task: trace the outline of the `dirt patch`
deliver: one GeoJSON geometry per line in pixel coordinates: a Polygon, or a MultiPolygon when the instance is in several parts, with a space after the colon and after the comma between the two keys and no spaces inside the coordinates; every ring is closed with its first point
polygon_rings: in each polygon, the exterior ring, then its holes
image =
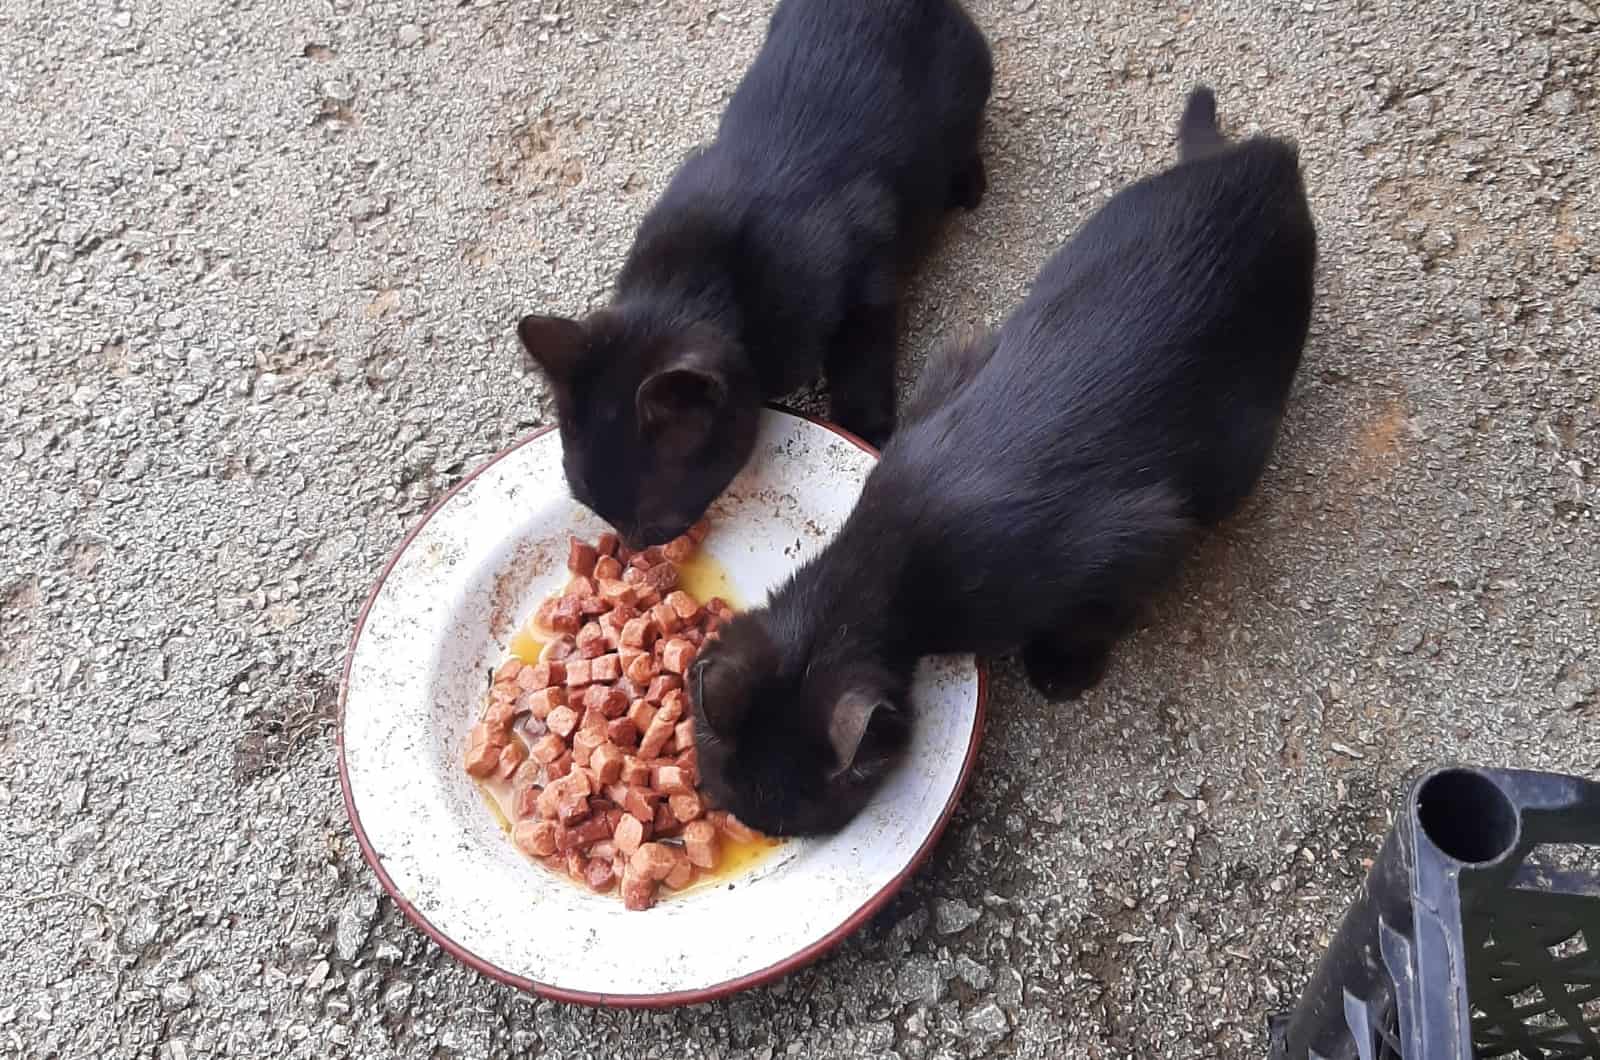
{"type": "MultiPolygon", "coordinates": [[[[321,671],[301,671],[278,698],[261,710],[246,715],[242,731],[234,743],[233,779],[243,784],[277,772],[302,750],[314,744],[333,729],[337,715],[338,687],[335,681],[321,671]]],[[[255,681],[272,680],[268,672],[244,675],[235,688],[247,694],[255,681]]]]}

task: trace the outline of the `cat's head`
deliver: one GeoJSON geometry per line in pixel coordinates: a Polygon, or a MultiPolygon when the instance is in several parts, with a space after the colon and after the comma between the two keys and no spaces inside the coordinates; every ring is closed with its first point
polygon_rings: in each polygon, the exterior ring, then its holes
{"type": "Polygon", "coordinates": [[[909,747],[912,725],[905,680],[871,660],[849,661],[851,651],[840,651],[837,663],[809,657],[786,664],[767,626],[768,613],[759,611],[738,616],[710,642],[690,669],[687,681],[693,706],[700,784],[714,802],[757,830],[780,836],[823,834],[838,831],[858,814],[909,747]]]}
{"type": "Polygon", "coordinates": [[[558,411],[567,482],[574,497],[609,522],[632,547],[663,543],[679,535],[695,522],[745,463],[753,447],[760,410],[760,389],[736,340],[705,323],[663,325],[621,309],[607,309],[579,321],[554,316],[527,316],[517,328],[525,351],[550,384],[558,411]]]}

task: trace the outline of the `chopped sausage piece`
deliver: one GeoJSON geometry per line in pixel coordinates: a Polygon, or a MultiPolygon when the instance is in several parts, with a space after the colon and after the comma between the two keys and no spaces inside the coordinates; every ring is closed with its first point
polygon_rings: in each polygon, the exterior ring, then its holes
{"type": "Polygon", "coordinates": [[[628,679],[641,686],[647,686],[657,675],[659,671],[653,656],[647,652],[640,652],[625,666],[625,672],[628,679]]]}
{"type": "Polygon", "coordinates": [[[663,718],[675,724],[682,720],[688,712],[689,704],[687,696],[683,689],[679,688],[667,692],[662,698],[660,706],[657,712],[657,718],[663,718]]]}
{"type": "Polygon", "coordinates": [[[504,780],[509,780],[528,757],[527,747],[519,740],[511,740],[502,748],[497,765],[497,775],[504,780]]]}
{"type": "Polygon", "coordinates": [[[599,556],[615,556],[621,543],[618,537],[614,532],[607,531],[598,535],[595,547],[599,556]]]}
{"type": "Polygon", "coordinates": [[[659,796],[647,788],[641,786],[629,785],[621,804],[626,813],[644,823],[653,823],[656,816],[656,807],[659,801],[659,796]]]}
{"type": "Polygon", "coordinates": [[[696,867],[709,870],[716,867],[718,844],[718,834],[716,826],[706,820],[701,819],[690,822],[684,828],[683,837],[685,851],[689,859],[696,867]]]}
{"type": "Polygon", "coordinates": [[[595,594],[579,596],[579,611],[582,618],[586,619],[599,617],[607,612],[608,606],[602,598],[595,594]]]}
{"type": "Polygon", "coordinates": [[[673,794],[668,798],[668,805],[675,818],[680,822],[687,824],[694,821],[702,816],[704,811],[700,797],[692,792],[673,794]]]}
{"type": "Polygon", "coordinates": [[[542,738],[533,745],[529,752],[532,758],[547,765],[554,762],[566,753],[566,745],[564,739],[552,732],[548,732],[542,738]]]}
{"type": "Polygon", "coordinates": [[[550,687],[527,694],[526,701],[528,709],[534,718],[544,723],[556,709],[567,705],[566,690],[562,687],[550,687]]]}
{"type": "Polygon", "coordinates": [[[566,677],[566,665],[560,661],[539,662],[531,667],[527,667],[519,676],[519,682],[526,690],[535,691],[554,686],[564,685],[566,677]]]}
{"type": "Polygon", "coordinates": [[[625,604],[631,606],[636,602],[637,595],[634,587],[623,581],[611,579],[605,579],[598,582],[600,597],[613,605],[625,604]]]}
{"type": "Polygon", "coordinates": [[[680,639],[669,640],[662,654],[662,664],[664,669],[680,675],[685,674],[696,655],[696,647],[686,640],[680,639]]]}
{"type": "Polygon", "coordinates": [[[587,687],[578,701],[586,711],[591,711],[603,715],[608,702],[617,691],[602,684],[594,684],[587,687]]]}
{"type": "Polygon", "coordinates": [[[650,766],[634,756],[630,755],[625,757],[621,782],[631,786],[648,787],[652,776],[650,766]]]}
{"type": "Polygon", "coordinates": [[[625,607],[620,605],[607,610],[598,620],[608,634],[620,636],[620,632],[626,622],[637,616],[637,610],[631,606],[625,607]]]}
{"type": "Polygon", "coordinates": [[[587,860],[579,850],[572,850],[565,853],[565,870],[570,878],[580,883],[584,882],[584,875],[587,865],[587,860]]]}
{"type": "Polygon", "coordinates": [[[516,789],[527,787],[542,787],[541,780],[544,765],[531,757],[521,765],[511,779],[512,786],[516,789]]]}
{"type": "Polygon", "coordinates": [[[686,534],[696,545],[703,543],[710,531],[709,518],[703,517],[689,528],[686,534]]]}
{"type": "Polygon", "coordinates": [[[501,749],[505,746],[504,742],[494,742],[492,735],[484,726],[479,725],[470,733],[466,758],[466,769],[469,774],[480,779],[488,776],[494,772],[499,765],[501,749]]]}
{"type": "Polygon", "coordinates": [[[620,717],[608,722],[607,737],[610,742],[624,750],[633,750],[637,748],[640,737],[639,731],[631,719],[627,717],[620,717]]]}
{"type": "Polygon", "coordinates": [[[655,767],[653,778],[653,787],[658,791],[668,795],[692,794],[693,790],[686,780],[681,769],[675,765],[664,765],[655,767]]]}
{"type": "Polygon", "coordinates": [[[652,880],[662,880],[673,871],[677,864],[677,859],[670,848],[662,844],[654,842],[645,842],[630,857],[629,870],[652,880]]]}
{"type": "Polygon", "coordinates": [[[496,684],[503,682],[515,681],[525,665],[520,659],[513,657],[504,662],[494,673],[494,680],[496,684]]]}
{"type": "Polygon", "coordinates": [[[591,754],[589,764],[598,781],[603,784],[613,784],[620,780],[623,763],[623,752],[609,741],[603,741],[591,754]]]}
{"type": "Polygon", "coordinates": [[[695,621],[700,616],[702,611],[701,607],[688,593],[681,591],[673,591],[667,595],[664,602],[668,606],[672,608],[682,622],[687,623],[695,621]]]}
{"type": "Polygon", "coordinates": [[[603,737],[609,721],[601,711],[586,708],[583,714],[578,728],[580,732],[587,732],[599,737],[603,737]]]}
{"type": "Polygon", "coordinates": [[[646,841],[649,835],[648,827],[633,815],[625,814],[619,822],[614,832],[615,843],[618,850],[631,857],[642,843],[646,841]]]}
{"type": "Polygon", "coordinates": [[[653,679],[645,697],[650,702],[659,704],[669,691],[682,688],[682,678],[675,674],[663,673],[653,679]]]}
{"type": "Polygon", "coordinates": [[[681,564],[690,559],[696,550],[697,545],[694,540],[685,535],[674,539],[662,548],[664,558],[675,564],[681,564]]]}
{"type": "Polygon", "coordinates": [[[641,738],[638,755],[643,758],[653,758],[660,754],[667,742],[675,733],[674,722],[658,713],[647,728],[641,738]]]}
{"type": "Polygon", "coordinates": [[[605,632],[598,622],[589,622],[580,629],[577,635],[578,654],[583,658],[591,660],[607,652],[608,646],[605,632]]]}
{"type": "Polygon", "coordinates": [[[663,595],[676,589],[679,583],[680,577],[677,567],[672,563],[664,561],[644,572],[643,586],[659,595],[663,595]]]}
{"type": "Polygon", "coordinates": [[[580,716],[578,712],[570,706],[563,705],[552,710],[545,720],[550,731],[564,740],[570,738],[578,726],[580,716]]]}
{"type": "Polygon", "coordinates": [[[512,835],[513,841],[520,850],[533,857],[545,857],[555,853],[557,845],[557,827],[553,822],[546,820],[522,821],[514,827],[512,835]]]}
{"type": "Polygon", "coordinates": [[[653,827],[653,834],[658,838],[673,838],[681,834],[683,825],[672,812],[668,803],[662,802],[657,807],[653,827]]]}
{"type": "Polygon", "coordinates": [[[546,786],[535,799],[535,812],[538,817],[547,820],[553,820],[556,816],[563,790],[562,785],[558,780],[546,786]]]}
{"type": "Polygon", "coordinates": [[[538,799],[543,789],[535,785],[528,784],[514,787],[512,798],[512,815],[515,820],[521,820],[537,816],[537,809],[538,799]]]}
{"type": "Polygon", "coordinates": [[[560,757],[546,765],[547,776],[553,779],[563,778],[571,773],[574,763],[571,754],[564,751],[560,757]]]}
{"type": "Polygon", "coordinates": [[[681,750],[676,760],[676,764],[683,772],[691,786],[697,786],[700,780],[698,769],[697,752],[692,746],[686,750],[681,750]]]}
{"type": "Polygon", "coordinates": [[[566,671],[566,687],[571,688],[578,688],[585,687],[592,683],[591,669],[592,665],[591,660],[583,658],[568,658],[566,671]]]}
{"type": "Polygon", "coordinates": [[[657,707],[645,699],[636,699],[631,703],[626,716],[632,721],[641,734],[647,730],[657,711],[657,707]]]}
{"type": "Polygon", "coordinates": [[[541,662],[562,662],[568,658],[576,652],[576,642],[574,636],[562,635],[547,642],[541,650],[540,658],[541,662]]]}
{"type": "Polygon", "coordinates": [[[620,635],[621,644],[626,647],[637,649],[647,649],[652,647],[658,632],[653,620],[645,615],[631,620],[623,628],[620,635]]]}
{"type": "Polygon", "coordinates": [[[515,680],[497,682],[490,687],[490,702],[496,702],[514,700],[524,691],[515,680]]]}
{"type": "Polygon", "coordinates": [[[675,861],[674,868],[662,881],[667,888],[676,891],[681,891],[692,883],[695,877],[695,867],[684,852],[683,847],[672,847],[675,861]]]}
{"type": "Polygon", "coordinates": [[[595,581],[590,577],[579,575],[573,577],[562,592],[562,597],[577,597],[580,602],[586,598],[595,597],[598,591],[595,581]]]}
{"type": "Polygon", "coordinates": [[[599,841],[610,839],[612,832],[602,817],[590,817],[570,829],[572,849],[586,850],[599,841]]]}
{"type": "Polygon", "coordinates": [[[617,855],[617,849],[614,839],[603,839],[592,845],[587,852],[592,859],[600,859],[609,863],[613,861],[617,855]]]}
{"type": "Polygon", "coordinates": [[[575,763],[583,767],[591,767],[594,752],[606,742],[604,732],[598,732],[588,729],[582,729],[574,735],[572,749],[575,763]]]}
{"type": "Polygon", "coordinates": [[[622,563],[612,556],[604,556],[597,561],[594,571],[595,580],[620,580],[624,569],[622,563]]]}
{"type": "Polygon", "coordinates": [[[636,874],[630,868],[622,877],[621,890],[625,906],[629,911],[644,911],[652,908],[656,900],[657,886],[656,881],[636,874]]]}
{"type": "Polygon", "coordinates": [[[581,603],[576,597],[562,597],[553,609],[546,626],[553,631],[560,634],[576,634],[582,625],[581,603]]]}
{"type": "Polygon", "coordinates": [[[649,616],[661,634],[669,637],[677,633],[683,626],[683,620],[673,608],[667,602],[656,604],[651,610],[649,616]]]}
{"type": "Polygon", "coordinates": [[[586,576],[593,573],[598,554],[594,546],[573,537],[570,541],[568,561],[567,565],[569,570],[576,574],[586,576]]]}
{"type": "Polygon", "coordinates": [[[590,812],[589,800],[587,796],[574,794],[565,794],[558,800],[557,809],[557,818],[564,825],[569,826],[587,817],[590,812]]]}
{"type": "Polygon", "coordinates": [[[596,682],[615,682],[622,676],[620,657],[615,653],[602,655],[594,659],[591,664],[591,670],[592,680],[596,682]]]}
{"type": "Polygon", "coordinates": [[[694,722],[692,717],[686,717],[675,726],[675,736],[677,746],[682,753],[692,750],[695,746],[694,737],[694,722]]]}
{"type": "Polygon", "coordinates": [[[496,700],[491,702],[483,717],[483,724],[492,731],[507,733],[518,711],[517,705],[514,701],[496,700]]]}
{"type": "Polygon", "coordinates": [[[587,863],[584,874],[584,878],[588,887],[597,893],[605,893],[611,890],[616,882],[610,858],[591,857],[587,863]]]}
{"type": "Polygon", "coordinates": [[[706,636],[700,629],[691,627],[680,632],[680,638],[687,641],[697,649],[703,645],[706,636]]]}

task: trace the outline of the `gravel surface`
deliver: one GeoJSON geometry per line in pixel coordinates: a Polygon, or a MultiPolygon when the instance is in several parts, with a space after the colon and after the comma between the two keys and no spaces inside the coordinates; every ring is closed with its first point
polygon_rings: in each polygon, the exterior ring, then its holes
{"type": "Polygon", "coordinates": [[[1003,317],[1072,226],[1117,187],[1164,164],[1184,92],[1200,79],[1215,85],[1226,125],[1298,137],[1322,234],[1323,268],[1313,337],[1277,459],[1251,509],[1209,541],[1095,694],[1069,709],[1048,708],[1003,664],[976,781],[931,865],[875,922],[809,971],[726,1002],[665,1014],[613,1014],[537,1002],[466,971],[410,927],[362,863],[340,804],[331,728],[342,652],[364,594],[401,534],[445,487],[551,414],[540,385],[520,373],[512,322],[535,307],[577,312],[600,301],[639,217],[684,152],[704,138],[763,32],[769,0],[522,0],[518,3],[7,0],[0,14],[0,932],[0,1054],[9,1057],[887,1057],[1260,1057],[1265,1014],[1292,1003],[1362,875],[1401,787],[1418,767],[1452,758],[1593,773],[1600,769],[1600,549],[1596,548],[1600,310],[1600,17],[1592,0],[1431,2],[973,0],[999,66],[987,138],[993,192],[978,212],[958,219],[913,293],[901,375],[909,382],[936,335],[1003,317]]]}

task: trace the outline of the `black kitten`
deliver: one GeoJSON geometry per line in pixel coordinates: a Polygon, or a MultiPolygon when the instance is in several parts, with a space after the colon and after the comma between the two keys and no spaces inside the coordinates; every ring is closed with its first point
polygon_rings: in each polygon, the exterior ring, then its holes
{"type": "Polygon", "coordinates": [[[787,393],[826,371],[834,419],[876,445],[894,428],[894,364],[900,279],[927,247],[948,209],[976,207],[987,187],[977,139],[992,81],[988,43],[956,0],[783,0],[771,19],[767,41],[729,103],[714,143],[687,160],[641,226],[608,307],[581,322],[546,316],[527,316],[518,326],[522,344],[550,381],[555,393],[572,493],[637,545],[669,540],[694,522],[743,465],[752,450],[761,400],[787,393]]]}
{"type": "Polygon", "coordinates": [[[1263,137],[1230,146],[1218,135],[1211,92],[1194,92],[1180,127],[1181,163],[1120,192],[1047,264],[1028,299],[995,335],[948,350],[933,367],[838,537],[772,594],[766,607],[734,619],[691,671],[701,774],[708,791],[748,824],[770,833],[834,831],[856,814],[907,745],[912,720],[906,690],[918,656],[951,652],[1002,653],[1021,646],[1029,680],[1050,699],[1070,699],[1100,680],[1113,642],[1131,627],[1140,604],[1176,569],[1195,530],[1230,515],[1250,493],[1267,459],[1306,337],[1313,293],[1315,234],[1293,145],[1263,137]]]}

